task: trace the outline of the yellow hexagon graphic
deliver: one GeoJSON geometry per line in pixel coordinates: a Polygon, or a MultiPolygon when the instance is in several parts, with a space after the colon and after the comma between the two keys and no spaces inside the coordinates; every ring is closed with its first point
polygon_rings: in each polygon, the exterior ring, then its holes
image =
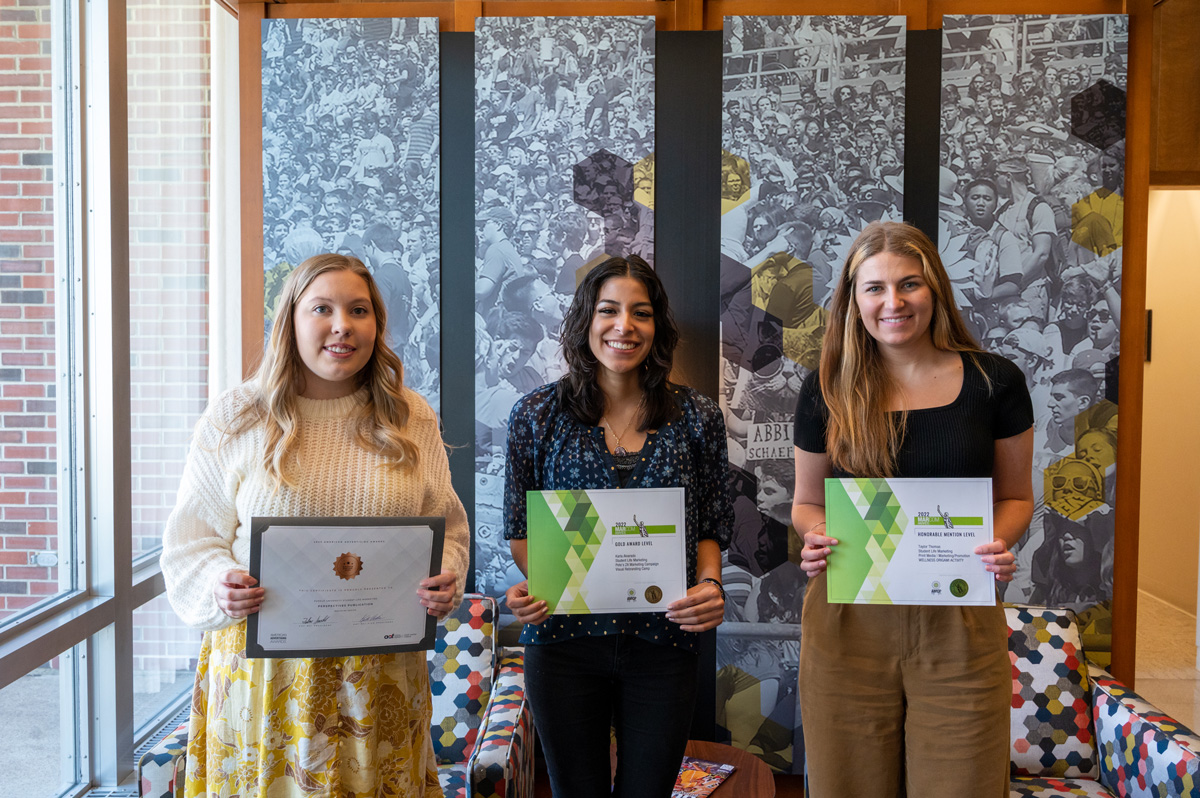
{"type": "Polygon", "coordinates": [[[813,293],[813,276],[812,267],[787,252],[772,254],[751,270],[750,290],[753,305],[780,322],[782,329],[782,349],[785,356],[809,369],[815,369],[819,363],[821,345],[827,313],[815,303],[813,293]]]}
{"type": "Polygon", "coordinates": [[[1100,188],[1073,204],[1071,225],[1072,239],[1074,243],[1098,256],[1104,256],[1110,254],[1123,245],[1123,196],[1106,188],[1100,188]]]}
{"type": "Polygon", "coordinates": [[[721,211],[723,215],[734,208],[748,201],[751,187],[750,166],[746,160],[729,152],[722,150],[721,183],[721,211]]]}
{"type": "Polygon", "coordinates": [[[1077,521],[1104,505],[1104,475],[1090,462],[1072,454],[1052,463],[1044,470],[1044,490],[1045,504],[1067,519],[1077,521]]]}
{"type": "Polygon", "coordinates": [[[655,166],[655,155],[651,153],[633,165],[633,181],[634,185],[633,198],[634,202],[650,210],[654,210],[655,166]]]}

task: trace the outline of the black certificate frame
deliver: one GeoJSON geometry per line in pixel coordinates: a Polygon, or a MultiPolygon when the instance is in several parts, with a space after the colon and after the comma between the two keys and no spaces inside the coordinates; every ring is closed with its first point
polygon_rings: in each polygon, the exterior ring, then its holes
{"type": "MultiPolygon", "coordinates": [[[[264,533],[273,526],[374,527],[428,527],[433,533],[429,572],[430,577],[440,574],[445,538],[445,517],[253,517],[251,523],[249,574],[260,581],[262,558],[262,541],[264,533]]],[[[408,644],[319,649],[264,649],[259,642],[259,621],[258,612],[247,616],[246,653],[247,658],[279,659],[294,658],[321,658],[431,650],[435,644],[437,618],[426,613],[424,634],[418,642],[408,644]]]]}

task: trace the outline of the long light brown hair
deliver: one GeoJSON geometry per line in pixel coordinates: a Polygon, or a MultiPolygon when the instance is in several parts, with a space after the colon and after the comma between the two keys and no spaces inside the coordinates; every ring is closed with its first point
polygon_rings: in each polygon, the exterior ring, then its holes
{"type": "Polygon", "coordinates": [[[842,471],[859,476],[892,477],[907,421],[907,412],[888,412],[888,400],[898,388],[886,368],[876,342],[864,326],[855,297],[857,272],[864,262],[877,254],[890,253],[916,259],[921,263],[923,277],[935,298],[929,332],[936,349],[968,353],[976,366],[981,368],[975,354],[982,351],[960,316],[954,300],[950,280],[934,244],[922,231],[906,223],[874,222],[868,225],[852,244],[834,292],[824,338],[820,368],[820,387],[829,412],[826,447],[832,463],[842,471]]]}
{"type": "Polygon", "coordinates": [[[388,468],[414,469],[419,459],[418,448],[404,432],[411,412],[403,387],[403,364],[386,342],[386,308],[374,279],[361,261],[354,257],[335,254],[320,254],[306,259],[288,276],[280,292],[269,341],[255,377],[246,384],[251,401],[236,414],[225,434],[236,435],[261,424],[264,429],[263,467],[277,485],[295,485],[289,473],[290,458],[298,443],[298,419],[297,399],[304,387],[304,369],[297,345],[294,323],[295,308],[302,295],[318,277],[329,272],[346,271],[361,277],[366,284],[376,323],[376,334],[372,356],[357,376],[360,387],[367,387],[366,402],[358,409],[353,425],[354,441],[363,449],[391,459],[388,468]]]}

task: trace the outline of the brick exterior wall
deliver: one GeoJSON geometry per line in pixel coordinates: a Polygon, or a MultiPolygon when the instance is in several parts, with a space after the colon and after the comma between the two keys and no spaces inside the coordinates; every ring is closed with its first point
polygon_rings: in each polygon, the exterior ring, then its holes
{"type": "MultiPolygon", "coordinates": [[[[130,182],[130,267],[133,556],[156,549],[175,497],[191,431],[207,400],[208,338],[208,227],[210,132],[209,3],[205,0],[130,0],[128,7],[130,182]]],[[[59,567],[35,562],[32,557],[58,554],[55,365],[50,29],[49,0],[0,0],[0,619],[58,592],[59,567]]],[[[160,598],[135,615],[135,668],[151,672],[187,669],[197,653],[196,633],[183,630],[160,598]]]]}
{"type": "Polygon", "coordinates": [[[53,233],[53,190],[51,168],[52,125],[49,0],[1,0],[0,5],[0,618],[58,592],[58,567],[33,562],[32,557],[58,554],[57,498],[53,233]]]}

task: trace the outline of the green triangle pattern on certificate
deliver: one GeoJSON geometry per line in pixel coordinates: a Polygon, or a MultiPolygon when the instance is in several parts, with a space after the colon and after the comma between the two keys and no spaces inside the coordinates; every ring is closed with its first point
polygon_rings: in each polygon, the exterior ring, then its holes
{"type": "Polygon", "coordinates": [[[883,577],[909,521],[886,479],[860,479],[830,480],[827,502],[828,517],[835,522],[833,534],[847,544],[830,561],[829,601],[886,604],[893,603],[883,584],[883,577]]]}
{"type": "Polygon", "coordinates": [[[537,530],[538,542],[530,548],[530,572],[536,575],[538,597],[545,599],[552,611],[560,605],[575,612],[588,612],[586,589],[583,584],[607,531],[586,492],[582,490],[561,490],[557,491],[530,491],[527,495],[528,524],[530,529],[537,530]]]}

